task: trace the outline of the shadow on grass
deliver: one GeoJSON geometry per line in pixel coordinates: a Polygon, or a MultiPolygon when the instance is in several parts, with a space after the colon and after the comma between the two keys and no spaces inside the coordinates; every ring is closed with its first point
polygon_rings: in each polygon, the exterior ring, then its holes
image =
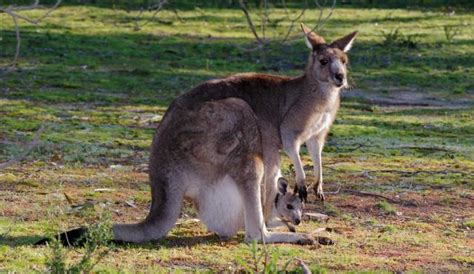
{"type": "MultiPolygon", "coordinates": [[[[113,241],[116,246],[120,248],[126,248],[155,249],[165,247],[165,248],[186,247],[190,247],[200,245],[217,245],[215,244],[234,245],[244,241],[243,236],[239,235],[229,239],[225,239],[221,238],[215,234],[209,234],[207,235],[203,235],[169,236],[169,235],[160,240],[147,242],[148,243],[139,244],[117,241],[113,241]]],[[[10,247],[25,246],[39,246],[44,245],[49,239],[41,236],[34,235],[32,236],[2,237],[0,237],[0,245],[9,245],[10,247]]],[[[81,241],[73,245],[82,246],[85,242],[81,241]]]]}
{"type": "Polygon", "coordinates": [[[167,236],[161,240],[156,242],[156,245],[165,247],[169,248],[176,247],[188,247],[205,244],[203,245],[227,244],[225,245],[243,241],[243,237],[241,235],[228,239],[222,238],[215,234],[210,234],[208,235],[202,235],[196,236],[192,235],[180,236],[167,236]],[[234,239],[237,237],[239,239],[234,239]]]}
{"type": "MultiPolygon", "coordinates": [[[[290,45],[273,46],[263,61],[260,51],[247,52],[238,46],[252,45],[254,40],[246,38],[225,38],[191,35],[157,34],[132,32],[125,26],[111,24],[120,21],[133,21],[133,16],[125,14],[98,13],[87,20],[108,22],[111,29],[123,28],[123,32],[114,31],[112,35],[96,35],[74,34],[65,26],[59,23],[40,26],[22,26],[21,69],[13,72],[0,71],[1,97],[56,103],[72,103],[83,102],[110,105],[127,103],[161,105],[166,106],[171,100],[205,80],[248,71],[279,73],[294,75],[300,74],[308,54],[302,40],[290,45]]],[[[454,90],[461,95],[472,88],[472,77],[467,69],[472,67],[474,57],[468,54],[452,54],[445,50],[440,54],[439,49],[427,44],[420,43],[419,47],[425,51],[419,54],[419,49],[382,46],[382,36],[379,41],[357,41],[349,54],[353,70],[358,82],[384,81],[384,85],[405,85],[435,87],[445,87],[448,92],[454,90]]],[[[376,21],[411,22],[431,20],[437,15],[417,16],[373,19],[355,18],[333,18],[329,23],[331,32],[342,27],[348,31],[355,25],[376,21]]],[[[5,50],[0,52],[0,63],[10,62],[15,50],[15,32],[2,30],[0,34],[5,50]]],[[[190,21],[210,21],[213,27],[228,23],[226,18],[211,13],[194,16],[190,21]]],[[[451,46],[464,45],[469,46],[474,44],[472,40],[453,41],[451,46]]]]}
{"type": "Polygon", "coordinates": [[[43,238],[42,236],[37,235],[9,236],[1,235],[0,238],[0,246],[3,245],[7,245],[11,247],[25,246],[32,245],[39,240],[43,238]]]}

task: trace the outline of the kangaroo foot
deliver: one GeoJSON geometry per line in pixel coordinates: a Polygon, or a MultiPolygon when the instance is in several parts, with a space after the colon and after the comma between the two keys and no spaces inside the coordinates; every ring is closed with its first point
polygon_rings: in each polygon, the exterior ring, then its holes
{"type": "Polygon", "coordinates": [[[302,245],[313,245],[317,243],[317,242],[314,237],[308,234],[304,234],[304,237],[296,242],[297,244],[302,245]]]}
{"type": "Polygon", "coordinates": [[[315,194],[317,198],[323,202],[325,201],[325,196],[323,191],[322,184],[318,183],[317,183],[314,188],[315,194]]]}

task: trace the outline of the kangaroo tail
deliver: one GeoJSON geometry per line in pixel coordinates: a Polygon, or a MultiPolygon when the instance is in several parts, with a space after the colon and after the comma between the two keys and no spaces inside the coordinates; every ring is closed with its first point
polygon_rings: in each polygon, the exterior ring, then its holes
{"type": "MultiPolygon", "coordinates": [[[[184,193],[182,190],[173,189],[168,186],[168,181],[162,177],[154,176],[152,173],[150,177],[152,184],[152,201],[149,213],[145,220],[139,223],[133,224],[113,224],[113,238],[112,242],[119,244],[124,242],[141,243],[159,239],[165,236],[168,232],[175,224],[179,216],[181,209],[184,193]]],[[[60,233],[56,238],[65,246],[81,246],[85,243],[88,230],[85,226],[60,233]]],[[[33,244],[36,245],[43,245],[51,241],[51,238],[44,238],[33,244]]]]}
{"type": "Polygon", "coordinates": [[[151,186],[152,201],[149,213],[145,220],[136,224],[115,224],[113,227],[114,240],[128,242],[140,243],[159,239],[165,236],[168,232],[175,224],[179,216],[181,209],[184,193],[179,187],[172,188],[178,184],[169,184],[169,180],[161,176],[154,176],[153,172],[151,172],[150,177],[152,183],[151,186]]]}

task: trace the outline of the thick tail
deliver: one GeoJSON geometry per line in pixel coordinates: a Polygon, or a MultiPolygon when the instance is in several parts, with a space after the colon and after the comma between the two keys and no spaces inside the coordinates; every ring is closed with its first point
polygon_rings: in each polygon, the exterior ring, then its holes
{"type": "MultiPolygon", "coordinates": [[[[152,186],[152,202],[149,214],[144,221],[136,224],[117,224],[113,225],[113,238],[112,242],[119,244],[124,242],[141,243],[159,239],[165,236],[168,232],[175,224],[180,214],[184,192],[179,190],[169,188],[167,180],[156,179],[151,176],[152,186]]],[[[82,227],[61,233],[56,237],[65,246],[81,246],[85,243],[88,230],[86,227],[82,227]]],[[[51,238],[43,238],[33,245],[43,245],[51,241],[51,238]]]]}
{"type": "Polygon", "coordinates": [[[184,195],[184,191],[177,186],[180,184],[170,184],[170,181],[160,176],[154,176],[152,172],[150,177],[152,184],[152,202],[149,214],[144,221],[136,224],[115,224],[113,227],[114,240],[126,242],[130,242],[139,243],[157,240],[165,236],[171,228],[175,225],[180,213],[184,195]]]}

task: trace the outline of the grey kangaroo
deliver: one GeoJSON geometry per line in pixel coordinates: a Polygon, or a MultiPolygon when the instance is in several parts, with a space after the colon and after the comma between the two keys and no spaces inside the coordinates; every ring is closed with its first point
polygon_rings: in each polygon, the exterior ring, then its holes
{"type": "MultiPolygon", "coordinates": [[[[215,232],[220,236],[225,238],[230,237],[235,235],[237,231],[245,228],[245,209],[241,199],[235,199],[237,193],[231,193],[222,191],[218,193],[211,193],[211,196],[216,195],[220,195],[219,200],[214,197],[209,197],[200,201],[197,205],[199,213],[199,217],[209,230],[215,232]]],[[[287,190],[288,182],[283,178],[278,178],[278,192],[274,199],[271,216],[273,217],[272,227],[285,225],[292,233],[296,231],[295,225],[299,225],[302,217],[302,202],[300,198],[287,190]]]]}
{"type": "Polygon", "coordinates": [[[311,49],[304,75],[293,78],[261,74],[240,74],[223,79],[207,81],[179,97],[172,102],[154,136],[149,164],[152,201],[149,213],[145,220],[136,224],[117,224],[113,226],[114,238],[119,241],[142,242],[163,238],[174,225],[180,213],[183,198],[188,197],[196,202],[200,216],[211,215],[202,218],[205,224],[212,227],[212,216],[220,216],[222,225],[217,225],[218,230],[230,224],[241,215],[240,208],[244,209],[244,224],[247,241],[257,240],[269,243],[281,242],[310,244],[314,242],[310,235],[298,233],[269,232],[264,222],[270,221],[274,199],[278,193],[277,182],[280,172],[280,156],[278,151],[282,148],[289,155],[296,169],[296,190],[302,199],[306,199],[305,176],[299,154],[299,147],[306,142],[315,167],[316,181],[315,192],[323,200],[321,161],[321,152],[326,135],[339,107],[339,92],[347,83],[346,76],[347,54],[357,33],[350,34],[329,44],[302,24],[307,45],[311,49]]]}
{"type": "MultiPolygon", "coordinates": [[[[270,232],[266,229],[262,208],[261,189],[264,172],[262,136],[258,127],[257,117],[246,102],[237,98],[227,98],[218,100],[198,102],[191,108],[181,106],[174,101],[165,115],[155,134],[151,149],[151,155],[149,164],[152,198],[150,212],[144,221],[137,224],[117,224],[113,226],[114,240],[118,241],[139,243],[162,238],[175,224],[180,213],[183,199],[187,198],[195,203],[201,221],[211,230],[224,237],[231,237],[240,227],[245,227],[247,241],[262,240],[269,243],[280,242],[310,244],[315,240],[309,235],[300,233],[270,232]]],[[[273,206],[275,212],[277,206],[273,206]]]]}

